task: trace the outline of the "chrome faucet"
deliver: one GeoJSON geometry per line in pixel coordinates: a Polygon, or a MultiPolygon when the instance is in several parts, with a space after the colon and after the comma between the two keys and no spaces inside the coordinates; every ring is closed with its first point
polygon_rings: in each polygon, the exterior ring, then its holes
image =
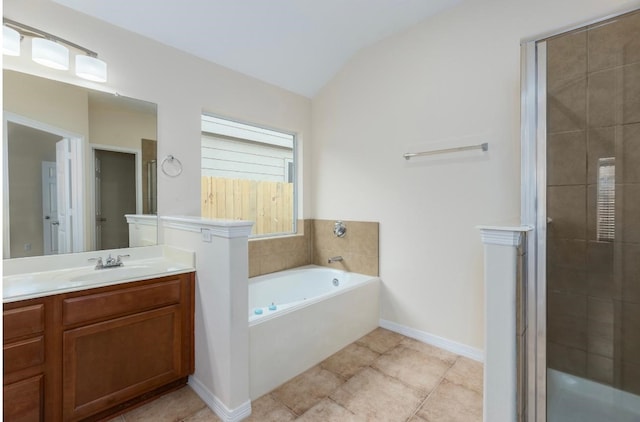
{"type": "Polygon", "coordinates": [[[343,261],[343,257],[341,256],[335,256],[328,259],[328,261],[329,264],[336,262],[341,262],[343,261]]]}
{"type": "Polygon", "coordinates": [[[131,255],[127,254],[121,255],[117,255],[117,258],[113,258],[110,253],[105,261],[103,261],[102,257],[90,258],[89,261],[96,261],[96,265],[95,268],[96,270],[123,266],[122,258],[128,257],[131,255]]]}

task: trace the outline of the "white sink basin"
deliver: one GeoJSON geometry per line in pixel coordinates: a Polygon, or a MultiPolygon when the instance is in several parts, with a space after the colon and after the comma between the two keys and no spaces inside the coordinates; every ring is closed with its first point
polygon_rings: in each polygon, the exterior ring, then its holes
{"type": "Polygon", "coordinates": [[[88,266],[50,271],[19,274],[3,277],[3,298],[5,302],[61,293],[106,285],[164,276],[193,271],[193,267],[164,258],[155,258],[142,260],[125,262],[123,266],[96,270],[94,266],[88,266]]]}

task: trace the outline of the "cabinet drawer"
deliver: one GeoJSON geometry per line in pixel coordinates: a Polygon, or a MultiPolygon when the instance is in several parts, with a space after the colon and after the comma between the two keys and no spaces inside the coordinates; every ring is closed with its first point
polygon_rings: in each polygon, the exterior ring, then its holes
{"type": "Polygon", "coordinates": [[[43,389],[43,376],[39,375],[31,378],[4,386],[3,393],[3,417],[5,421],[20,422],[35,422],[44,420],[44,408],[43,404],[44,400],[43,389]]]}
{"type": "Polygon", "coordinates": [[[45,357],[44,336],[39,337],[7,344],[4,345],[3,352],[3,362],[5,374],[17,371],[44,363],[45,357]]]}
{"type": "Polygon", "coordinates": [[[65,299],[63,303],[63,324],[68,325],[99,320],[179,303],[181,298],[181,284],[179,278],[158,283],[128,288],[65,299]]]}
{"type": "Polygon", "coordinates": [[[39,304],[3,311],[3,327],[4,343],[8,342],[14,339],[30,335],[41,334],[44,330],[44,304],[39,304]]]}

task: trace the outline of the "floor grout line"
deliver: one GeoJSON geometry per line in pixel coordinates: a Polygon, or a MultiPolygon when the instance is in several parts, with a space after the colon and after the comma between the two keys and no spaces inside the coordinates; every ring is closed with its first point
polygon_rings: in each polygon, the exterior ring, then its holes
{"type": "Polygon", "coordinates": [[[416,416],[419,411],[423,407],[446,378],[446,376],[459,360],[461,356],[458,355],[454,361],[447,369],[440,378],[434,387],[420,403],[416,408],[412,414],[407,418],[406,422],[410,421],[414,416],[416,416]]]}

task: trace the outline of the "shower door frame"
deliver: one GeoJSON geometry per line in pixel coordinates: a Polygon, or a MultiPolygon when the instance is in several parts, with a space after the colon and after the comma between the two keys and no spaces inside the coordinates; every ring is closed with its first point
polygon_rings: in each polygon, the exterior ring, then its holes
{"type": "Polygon", "coordinates": [[[547,113],[547,80],[547,39],[621,16],[637,10],[637,7],[632,7],[610,15],[577,25],[525,40],[521,44],[521,225],[533,227],[531,235],[527,236],[526,287],[526,320],[527,328],[525,370],[527,391],[522,392],[527,402],[526,418],[528,422],[547,422],[547,369],[546,342],[547,336],[546,313],[547,308],[546,287],[546,236],[547,230],[546,197],[546,185],[547,167],[546,163],[547,133],[546,121],[547,113]]]}
{"type": "Polygon", "coordinates": [[[532,234],[526,237],[527,245],[526,280],[526,318],[527,322],[526,353],[526,367],[527,391],[522,392],[527,402],[526,410],[527,422],[546,422],[546,256],[546,41],[541,37],[535,40],[523,42],[521,48],[521,224],[534,227],[532,234]]]}

